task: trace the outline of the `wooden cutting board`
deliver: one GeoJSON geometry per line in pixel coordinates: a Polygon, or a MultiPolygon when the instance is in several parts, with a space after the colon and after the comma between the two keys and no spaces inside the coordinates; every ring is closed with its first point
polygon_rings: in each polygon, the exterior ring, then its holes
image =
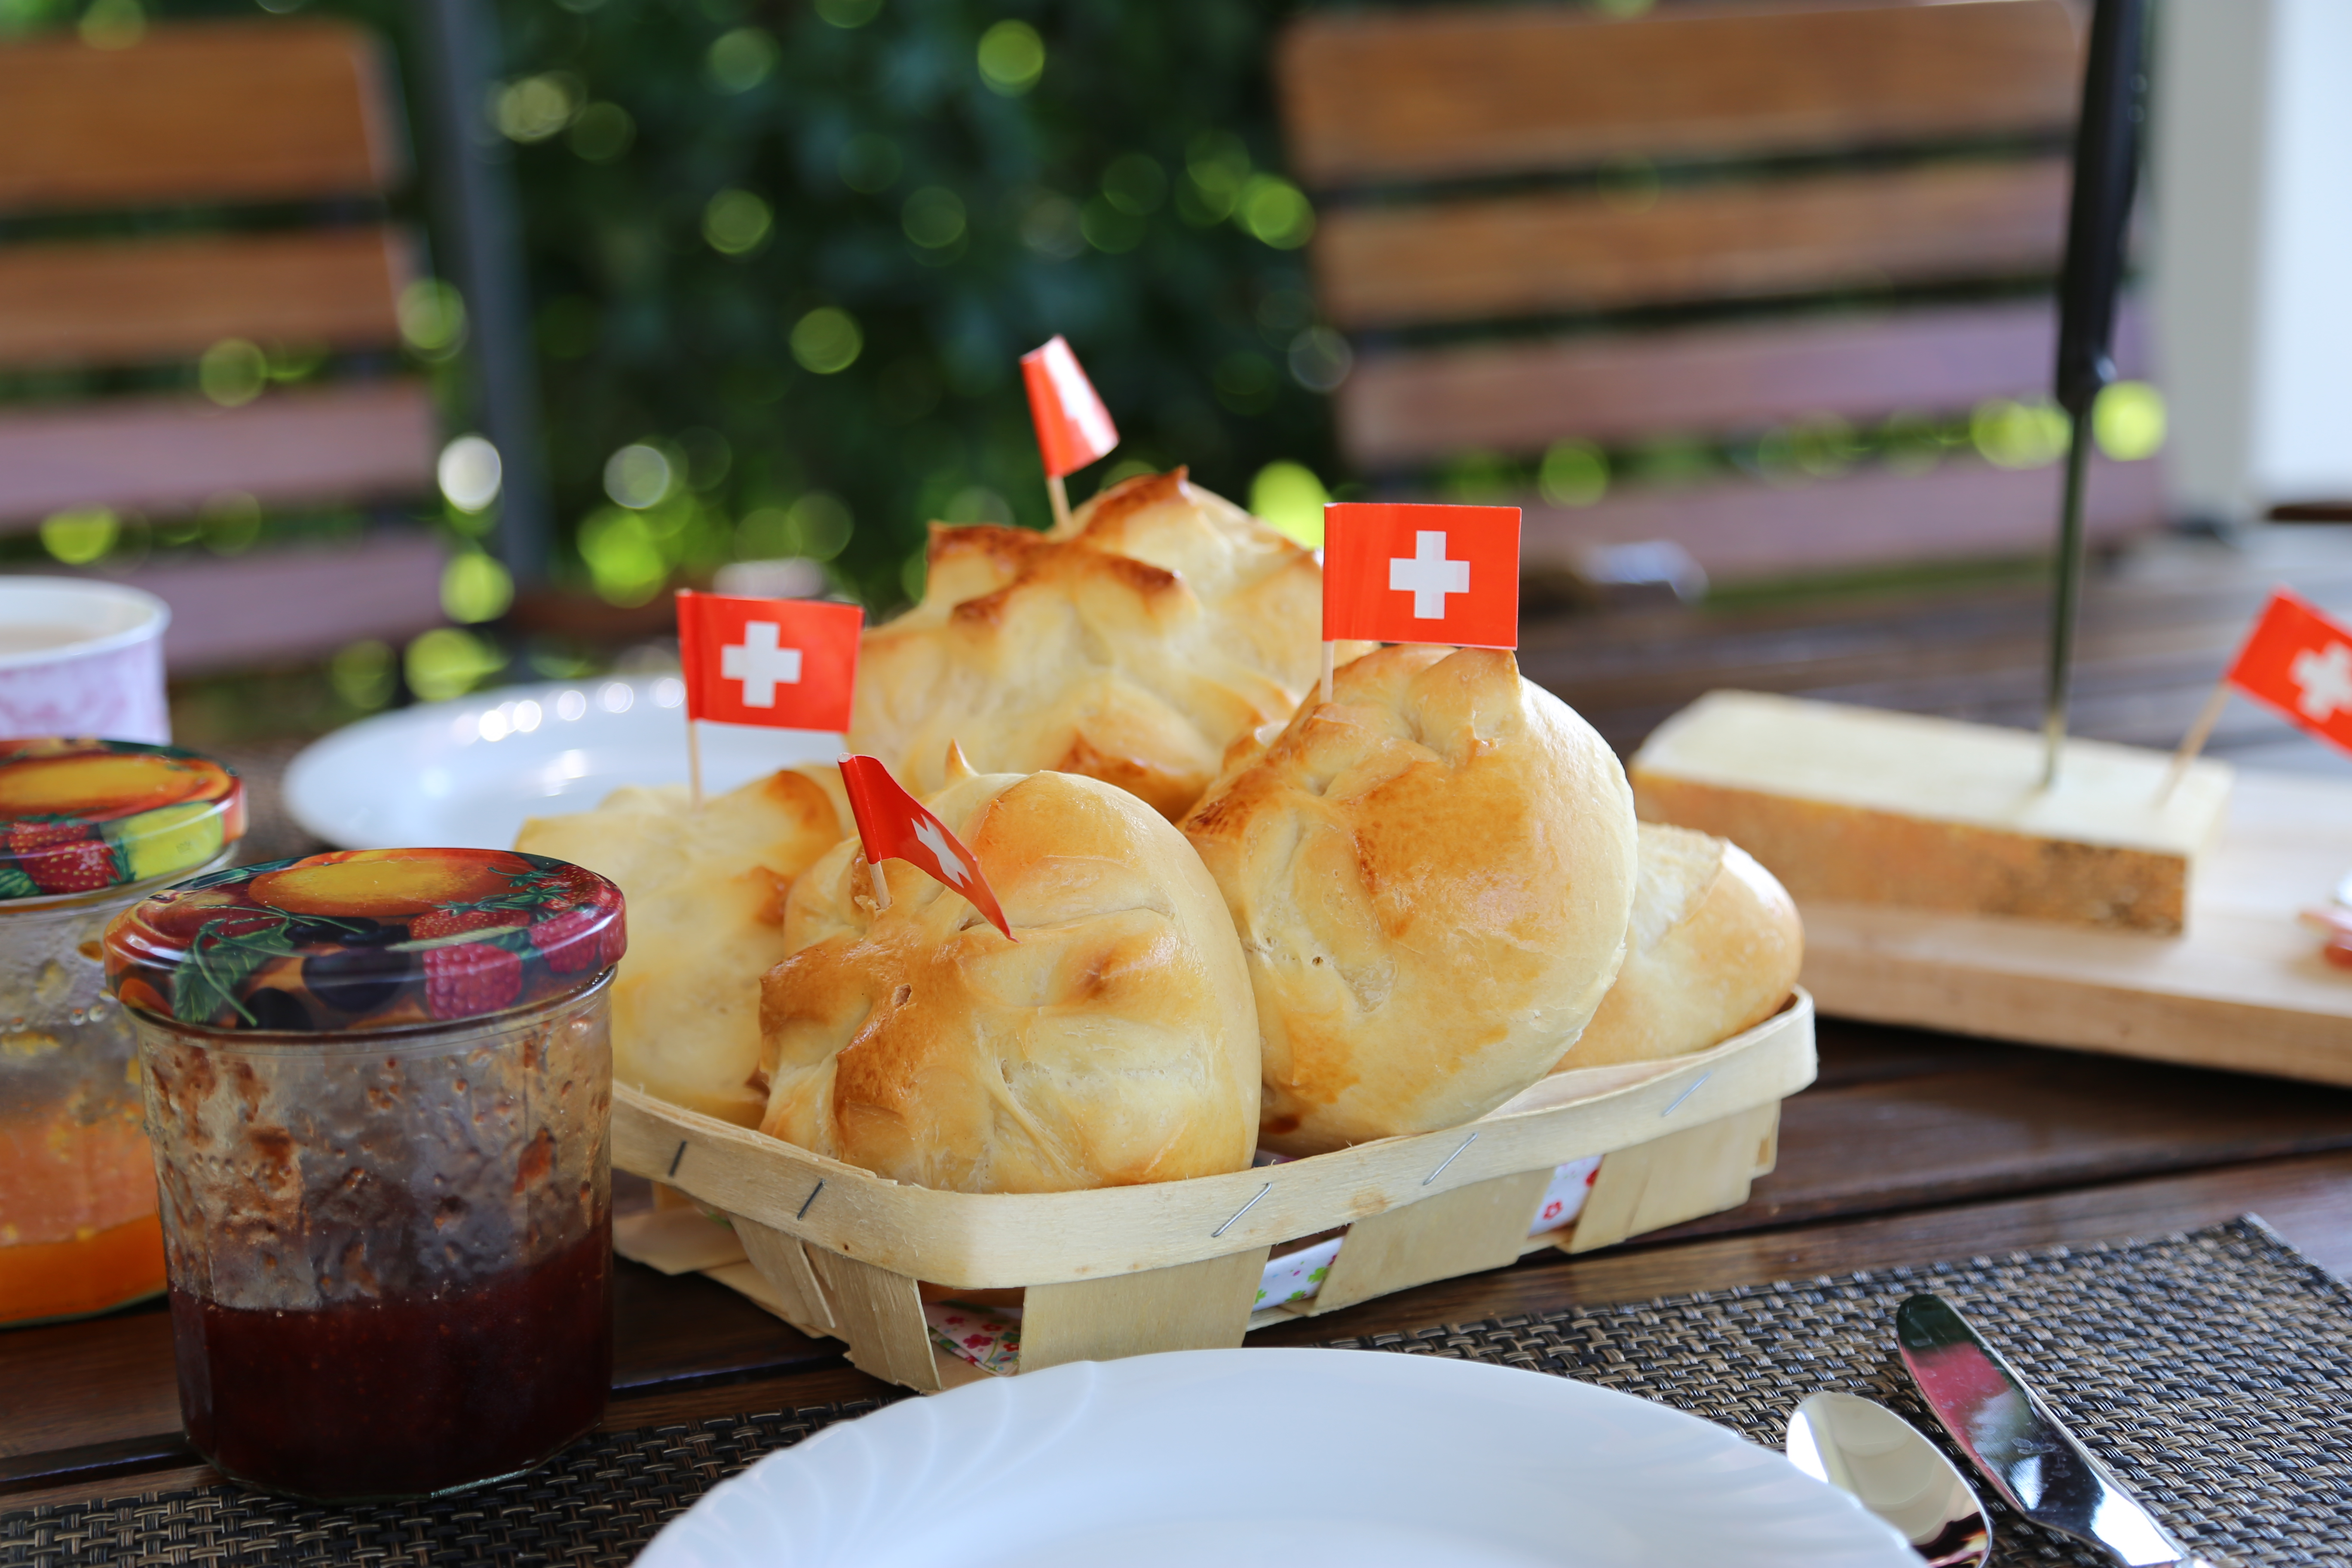
{"type": "Polygon", "coordinates": [[[2183,935],[2155,937],[2006,919],[1817,901],[1801,902],[1808,943],[1801,981],[1829,1015],[2352,1086],[2352,970],[2334,969],[2320,957],[2321,938],[2297,923],[2297,910],[2326,904],[2352,866],[2352,784],[2301,775],[2241,772],[2219,842],[2196,864],[2183,935]]]}

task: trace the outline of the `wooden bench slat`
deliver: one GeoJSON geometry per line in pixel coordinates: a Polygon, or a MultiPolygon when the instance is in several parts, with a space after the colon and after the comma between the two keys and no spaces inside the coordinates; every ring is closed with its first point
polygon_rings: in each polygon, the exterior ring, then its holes
{"type": "MultiPolygon", "coordinates": [[[[1974,556],[2030,555],[2048,552],[2054,537],[2063,475],[2060,465],[2011,471],[1962,458],[1916,476],[1874,468],[1800,486],[1780,488],[1757,480],[1725,481],[1684,489],[1626,489],[1583,509],[1528,504],[1523,512],[1523,562],[1529,571],[1576,568],[1591,547],[1659,540],[1677,542],[1717,581],[1800,576],[1810,572],[1900,565],[1974,556]]],[[[2154,459],[2121,464],[2096,458],[2090,473],[2085,529],[2093,542],[2111,542],[2161,527],[2165,513],[2161,472],[2154,459]]]]}
{"type": "Polygon", "coordinates": [[[0,365],[128,364],[191,357],[227,337],[347,350],[393,346],[400,338],[394,301],[414,273],[407,247],[394,230],[371,227],[104,244],[47,244],[0,248],[0,365]]]}
{"type": "Polygon", "coordinates": [[[2042,158],[2019,163],[1966,163],[1669,190],[1646,210],[1631,210],[1583,192],[1463,201],[1396,208],[1343,208],[1326,214],[1312,253],[1321,301],[1329,319],[1346,328],[1451,322],[1714,299],[1774,297],[1853,288],[2053,272],[2063,249],[2070,174],[2063,160],[2042,158]]]}
{"type": "Polygon", "coordinates": [[[1873,0],[1866,4],[1676,4],[1629,20],[1559,6],[1307,16],[1282,36],[1276,58],[1293,167],[1313,184],[1544,171],[1627,155],[1767,154],[1947,137],[2059,132],[2073,124],[2080,82],[2079,47],[2073,17],[2060,0],[1966,0],[1933,5],[1873,0]]]}
{"type": "Polygon", "coordinates": [[[383,71],[373,39],[356,26],[305,20],[154,26],[132,47],[91,48],[71,34],[43,36],[0,47],[0,212],[60,210],[177,202],[269,202],[382,192],[400,176],[400,161],[383,71]]]}
{"type": "MultiPolygon", "coordinates": [[[[1914,310],[1892,315],[1816,317],[1365,355],[1338,393],[1336,412],[1343,447],[1356,464],[1378,472],[1411,467],[1467,451],[1533,452],[1564,437],[1622,444],[1665,433],[1707,435],[1750,431],[1823,414],[1864,422],[1903,412],[1939,415],[1966,411],[1986,398],[2045,394],[2053,373],[2056,310],[2046,300],[1914,310]]],[[[2128,300],[2119,319],[2115,358],[2125,375],[2141,374],[2145,364],[2144,312],[2128,300]]]]}
{"type": "Polygon", "coordinates": [[[0,527],[29,525],[58,510],[79,506],[100,506],[156,515],[191,512],[222,491],[244,491],[272,506],[334,503],[421,495],[432,490],[438,447],[437,421],[429,393],[422,383],[400,379],[273,393],[238,409],[222,409],[193,397],[128,398],[0,416],[0,527]]]}
{"type": "Polygon", "coordinates": [[[438,594],[446,552],[423,529],[379,530],[353,542],[259,550],[230,560],[190,559],[152,564],[110,579],[156,594],[173,612],[163,640],[167,669],[174,677],[319,658],[358,640],[375,637],[397,643],[445,621],[438,594]]]}

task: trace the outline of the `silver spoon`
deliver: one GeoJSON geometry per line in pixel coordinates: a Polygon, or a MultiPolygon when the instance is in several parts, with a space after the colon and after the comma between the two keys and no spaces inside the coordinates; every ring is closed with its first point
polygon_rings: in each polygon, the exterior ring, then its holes
{"type": "Polygon", "coordinates": [[[1895,1414],[1873,1401],[1848,1394],[1825,1392],[1808,1396],[1790,1416],[1786,1435],[1786,1457],[1806,1473],[1844,1490],[1902,1532],[1930,1568],[1981,1568],[1992,1546],[1990,1525],[1978,1500],[1957,1468],[1923,1435],[1895,1414]]]}

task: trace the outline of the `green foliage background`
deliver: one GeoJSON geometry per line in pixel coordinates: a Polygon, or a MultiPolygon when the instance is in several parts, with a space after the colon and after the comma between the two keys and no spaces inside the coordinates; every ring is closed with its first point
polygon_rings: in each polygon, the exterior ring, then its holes
{"type": "Polygon", "coordinates": [[[509,77],[560,72],[558,90],[620,108],[635,129],[625,153],[596,162],[600,111],[513,153],[528,234],[555,482],[568,517],[593,509],[607,453],[647,434],[677,439],[711,505],[687,562],[699,566],[729,548],[717,524],[821,489],[847,501],[856,526],[837,562],[845,583],[878,606],[898,598],[927,519],[1045,521],[1045,500],[1015,359],[1056,331],[1068,336],[1123,429],[1118,459],[1189,464],[1213,488],[1239,492],[1260,463],[1283,456],[1327,468],[1326,404],[1287,372],[1288,348],[1313,319],[1300,253],[1254,238],[1232,206],[1248,172],[1279,164],[1265,74],[1274,9],[1234,0],[1080,0],[1013,7],[946,0],[827,0],[839,26],[802,0],[606,0],[576,13],[545,0],[504,0],[509,77]],[[1009,17],[1030,23],[1045,47],[1044,71],[1026,93],[991,88],[977,59],[985,31],[1009,17]],[[855,363],[817,375],[794,362],[790,332],[811,310],[845,310],[863,338],[855,363]],[[703,233],[712,197],[747,191],[772,208],[772,227],[751,255],[724,256],[703,233]],[[943,190],[961,205],[963,231],[943,247],[917,243],[927,211],[943,190]],[[719,474],[713,431],[732,458],[719,474]]]}
{"type": "MultiPolygon", "coordinates": [[[[836,584],[883,610],[916,589],[927,520],[1045,521],[1047,506],[1015,360],[1056,331],[1068,337],[1120,425],[1123,446],[1100,469],[1186,462],[1211,487],[1240,496],[1260,465],[1285,457],[1329,473],[1327,399],[1291,373],[1292,350],[1337,341],[1318,331],[1300,249],[1313,216],[1284,180],[1265,67],[1283,5],[1215,0],[494,0],[504,68],[476,131],[510,163],[520,202],[565,574],[624,600],[652,596],[645,561],[690,576],[738,556],[831,551],[836,584]],[[604,472],[615,449],[650,441],[690,483],[631,518],[609,504],[604,472]],[[795,359],[793,328],[827,307],[856,325],[855,361],[825,374],[795,359]],[[1025,25],[1044,48],[1042,72],[992,84],[982,69],[982,38],[1007,21],[1025,25]],[[576,549],[583,521],[592,549],[613,570],[590,574],[576,549]]],[[[268,0],[268,6],[353,14],[388,35],[402,62],[416,134],[424,133],[404,8],[388,0],[268,0]]],[[[0,0],[0,29],[67,25],[136,0],[0,0]]],[[[164,17],[253,14],[252,0],[163,0],[164,17]]],[[[1021,68],[1024,38],[1016,26],[992,45],[1021,68]]]]}

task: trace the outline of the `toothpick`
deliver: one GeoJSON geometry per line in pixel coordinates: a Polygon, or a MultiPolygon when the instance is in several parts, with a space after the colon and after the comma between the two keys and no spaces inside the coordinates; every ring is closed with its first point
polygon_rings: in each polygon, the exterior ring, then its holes
{"type": "Polygon", "coordinates": [[[891,900],[882,865],[879,861],[868,860],[870,884],[877,911],[887,910],[890,907],[891,900]]]}
{"type": "Polygon", "coordinates": [[[690,718],[687,721],[687,746],[689,767],[690,797],[692,809],[698,813],[704,807],[704,795],[702,765],[698,742],[698,729],[696,721],[690,718]]]}
{"type": "Polygon", "coordinates": [[[1328,704],[1332,702],[1335,652],[1335,643],[1327,640],[1322,644],[1319,690],[1321,703],[1328,704]]]}
{"type": "Polygon", "coordinates": [[[1067,530],[1071,521],[1071,514],[1064,479],[1060,476],[1048,476],[1047,483],[1054,519],[1057,530],[1067,530]]]}
{"type": "Polygon", "coordinates": [[[2154,802],[2159,809],[2163,807],[2209,740],[2226,705],[2229,686],[2226,679],[2217,683],[2174,757],[2154,802]]]}

